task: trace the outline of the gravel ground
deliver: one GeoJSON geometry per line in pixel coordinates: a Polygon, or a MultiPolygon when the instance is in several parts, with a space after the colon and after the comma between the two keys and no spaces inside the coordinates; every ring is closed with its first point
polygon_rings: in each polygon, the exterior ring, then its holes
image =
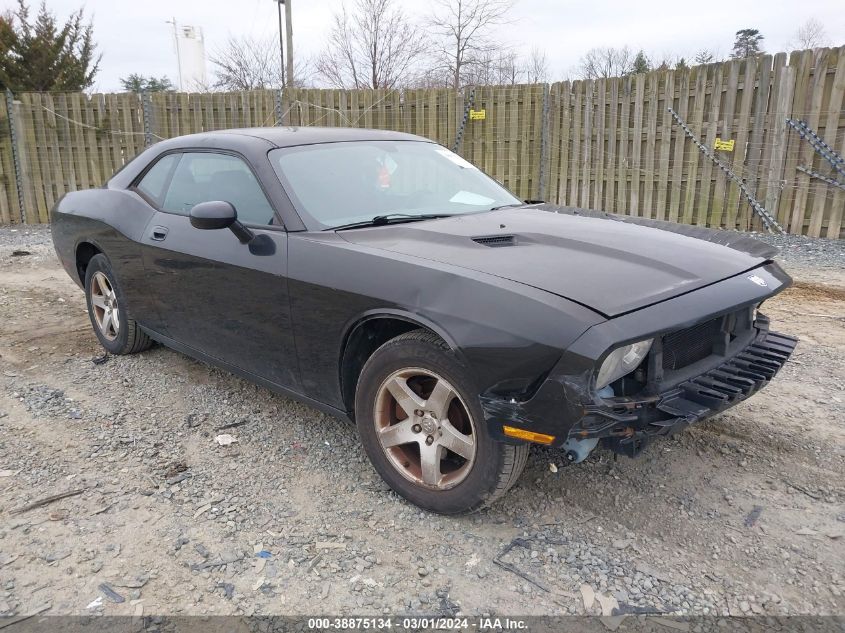
{"type": "Polygon", "coordinates": [[[47,227],[0,230],[0,615],[27,613],[49,604],[48,614],[162,614],[467,613],[598,614],[617,607],[678,614],[842,614],[845,610],[845,498],[843,452],[845,420],[845,244],[791,236],[763,237],[782,248],[782,260],[797,285],[765,306],[779,330],[799,335],[803,343],[773,384],[747,402],[674,438],[653,445],[636,461],[597,451],[583,464],[565,469],[558,451],[535,449],[519,483],[500,504],[473,516],[446,518],[424,513],[390,492],[369,465],[350,425],[162,347],[96,364],[102,355],[88,323],[82,294],[55,261],[47,227]],[[79,493],[28,511],[25,506],[54,493],[79,493]],[[225,432],[237,442],[221,447],[214,438],[225,432]]]}
{"type": "Polygon", "coordinates": [[[49,225],[18,225],[14,227],[4,226],[0,226],[0,248],[27,248],[48,245],[52,244],[49,225]]]}
{"type": "Polygon", "coordinates": [[[820,238],[813,238],[797,235],[779,235],[767,233],[752,233],[753,237],[776,247],[780,250],[778,259],[788,266],[822,268],[831,268],[842,270],[845,266],[845,240],[836,240],[820,238]]]}

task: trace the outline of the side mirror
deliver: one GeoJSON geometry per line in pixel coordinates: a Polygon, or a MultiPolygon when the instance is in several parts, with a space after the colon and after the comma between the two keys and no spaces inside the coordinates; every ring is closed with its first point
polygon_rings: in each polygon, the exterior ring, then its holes
{"type": "Polygon", "coordinates": [[[206,230],[229,228],[243,245],[249,243],[255,236],[248,228],[238,221],[236,209],[231,203],[224,201],[210,201],[196,204],[190,211],[190,223],[194,228],[206,230]]]}
{"type": "Polygon", "coordinates": [[[237,220],[237,214],[235,208],[230,203],[223,201],[210,201],[196,204],[190,211],[190,224],[197,229],[210,230],[228,228],[232,226],[237,220]]]}

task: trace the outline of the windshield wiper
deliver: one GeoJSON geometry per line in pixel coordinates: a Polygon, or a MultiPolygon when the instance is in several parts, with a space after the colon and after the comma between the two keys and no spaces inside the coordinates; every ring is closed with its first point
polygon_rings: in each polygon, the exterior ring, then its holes
{"type": "Polygon", "coordinates": [[[415,221],[450,217],[454,214],[416,214],[390,213],[376,216],[369,220],[342,225],[328,229],[326,230],[343,230],[375,226],[381,226],[394,223],[410,222],[415,221]]]}
{"type": "Polygon", "coordinates": [[[513,203],[509,204],[505,204],[497,206],[495,206],[489,209],[489,211],[494,211],[504,209],[506,208],[519,207],[525,206],[525,203],[513,203]]]}
{"type": "Polygon", "coordinates": [[[514,203],[501,205],[493,207],[488,210],[494,211],[506,208],[517,207],[521,207],[529,205],[542,204],[546,201],[540,200],[529,199],[521,203],[514,203]]]}

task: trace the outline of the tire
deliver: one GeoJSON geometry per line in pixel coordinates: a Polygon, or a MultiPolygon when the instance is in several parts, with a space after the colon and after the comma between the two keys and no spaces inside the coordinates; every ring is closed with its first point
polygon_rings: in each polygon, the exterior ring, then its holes
{"type": "Polygon", "coordinates": [[[375,469],[393,490],[419,507],[441,514],[456,514],[477,511],[495,502],[515,483],[525,466],[529,450],[528,444],[512,445],[493,440],[488,433],[477,393],[469,374],[442,340],[431,332],[417,330],[396,337],[378,348],[364,365],[356,390],[355,407],[356,424],[365,450],[375,469]]]}
{"type": "Polygon", "coordinates": [[[89,261],[85,275],[85,292],[88,311],[94,332],[102,346],[111,354],[120,355],[135,353],[150,348],[152,341],[139,327],[133,319],[127,303],[126,296],[115,275],[106,256],[98,253],[89,261]]]}

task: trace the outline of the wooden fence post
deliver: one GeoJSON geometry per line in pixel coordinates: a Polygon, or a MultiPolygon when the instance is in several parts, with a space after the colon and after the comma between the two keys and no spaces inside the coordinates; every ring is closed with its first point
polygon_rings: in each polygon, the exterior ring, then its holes
{"type": "Polygon", "coordinates": [[[282,126],[283,124],[282,117],[283,119],[282,99],[283,101],[283,88],[278,90],[274,91],[275,103],[274,101],[275,111],[275,126],[282,126]]]}
{"type": "MultiPolygon", "coordinates": [[[[469,98],[463,102],[463,112],[462,117],[459,121],[458,128],[454,143],[453,150],[456,154],[461,151],[463,137],[468,120],[469,112],[473,105],[475,91],[474,87],[470,89],[469,98]]],[[[458,94],[461,94],[460,90],[458,94]]]]}
{"type": "Polygon", "coordinates": [[[537,192],[537,199],[542,200],[546,200],[546,189],[548,165],[549,161],[550,117],[550,86],[547,84],[543,84],[543,100],[541,124],[542,125],[541,134],[540,160],[539,173],[537,192]]]}
{"type": "Polygon", "coordinates": [[[19,124],[17,120],[18,114],[12,91],[8,89],[5,92],[7,115],[9,124],[13,166],[15,178],[15,184],[17,195],[19,215],[21,223],[25,223],[26,219],[21,154],[21,150],[19,146],[18,131],[19,124]]]}
{"type": "Polygon", "coordinates": [[[153,139],[151,119],[151,101],[149,92],[145,89],[141,94],[142,111],[145,146],[148,147],[153,144],[153,139]]]}

